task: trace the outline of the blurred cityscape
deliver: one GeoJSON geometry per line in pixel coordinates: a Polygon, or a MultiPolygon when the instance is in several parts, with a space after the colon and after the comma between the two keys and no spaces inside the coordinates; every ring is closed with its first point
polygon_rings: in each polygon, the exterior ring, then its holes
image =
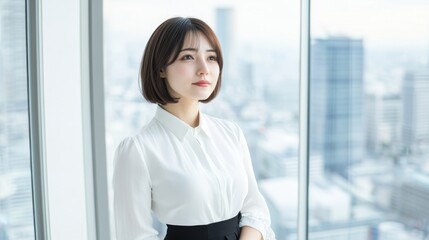
{"type": "MultiPolygon", "coordinates": [[[[310,240],[350,239],[365,240],[425,240],[429,239],[429,165],[429,94],[429,52],[425,54],[423,50],[414,55],[404,50],[379,51],[366,48],[365,39],[342,35],[313,38],[311,45],[310,98],[310,163],[309,214],[310,240]],[[416,60],[422,56],[426,61],[416,60]]],[[[251,48],[252,57],[241,53],[250,51],[244,46],[234,44],[234,8],[217,8],[215,29],[223,46],[225,67],[221,94],[212,103],[200,106],[206,113],[237,122],[245,133],[251,153],[256,177],[270,209],[273,228],[279,240],[297,239],[298,173],[299,122],[298,103],[298,52],[268,44],[251,48]]],[[[8,0],[0,2],[0,236],[0,240],[21,240],[34,239],[28,125],[25,31],[25,2],[8,0]]],[[[143,52],[143,39],[126,47],[117,43],[118,34],[106,25],[105,43],[106,115],[108,161],[111,175],[113,150],[121,139],[136,132],[153,117],[155,106],[144,102],[137,88],[139,60],[134,54],[143,52]]]]}
{"type": "Polygon", "coordinates": [[[34,239],[32,195],[30,160],[29,129],[27,97],[26,30],[25,20],[26,18],[25,11],[25,1],[6,0],[8,1],[0,1],[0,240],[27,240],[34,239]]]}
{"type": "MultiPolygon", "coordinates": [[[[309,237],[314,240],[355,239],[382,240],[429,239],[429,211],[425,208],[429,203],[429,109],[425,106],[429,101],[429,62],[419,63],[416,54],[410,54],[405,62],[400,51],[369,51],[365,46],[365,40],[343,35],[335,35],[322,38],[313,38],[311,43],[310,126],[310,176],[309,237]]],[[[250,51],[234,44],[234,8],[217,8],[215,29],[223,47],[225,67],[221,94],[215,101],[201,107],[206,113],[237,122],[242,128],[247,138],[257,179],[270,209],[273,227],[279,240],[291,240],[296,238],[298,195],[298,149],[299,145],[298,124],[298,68],[292,69],[296,74],[291,77],[284,74],[285,63],[298,67],[298,53],[279,50],[278,46],[268,46],[250,49],[253,57],[240,53],[250,51]]],[[[153,117],[154,106],[144,102],[135,87],[137,83],[136,71],[140,59],[132,56],[136,52],[142,52],[143,46],[134,46],[120,52],[122,58],[130,60],[119,67],[115,50],[106,50],[108,70],[109,80],[106,94],[107,108],[108,148],[113,149],[120,139],[139,130],[142,125],[153,117]]],[[[111,42],[114,48],[114,30],[110,30],[111,42]]],[[[429,51],[425,56],[429,59],[429,51]]]]}

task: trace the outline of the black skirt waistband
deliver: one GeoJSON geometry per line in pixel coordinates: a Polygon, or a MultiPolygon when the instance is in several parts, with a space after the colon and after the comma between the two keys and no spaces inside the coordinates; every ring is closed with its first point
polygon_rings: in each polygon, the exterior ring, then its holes
{"type": "Polygon", "coordinates": [[[238,240],[240,235],[239,223],[241,218],[241,214],[239,211],[238,215],[230,219],[226,220],[205,225],[184,226],[172,225],[167,224],[167,232],[166,236],[164,240],[238,240]]]}

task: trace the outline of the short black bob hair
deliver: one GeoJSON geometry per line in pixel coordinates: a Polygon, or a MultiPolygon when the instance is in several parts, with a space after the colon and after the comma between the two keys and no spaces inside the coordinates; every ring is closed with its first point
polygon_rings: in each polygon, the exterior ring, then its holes
{"type": "Polygon", "coordinates": [[[168,91],[166,79],[160,77],[161,71],[174,62],[178,56],[188,33],[194,34],[201,33],[204,35],[217,54],[217,60],[220,70],[218,82],[212,94],[206,99],[199,101],[205,103],[209,102],[217,96],[221,85],[221,78],[223,65],[223,61],[220,43],[213,30],[203,21],[195,18],[174,17],[163,22],[154,32],[151,36],[146,46],[141,63],[140,70],[140,83],[142,93],[145,99],[150,102],[164,105],[168,103],[177,103],[179,99],[171,96],[168,91]]]}

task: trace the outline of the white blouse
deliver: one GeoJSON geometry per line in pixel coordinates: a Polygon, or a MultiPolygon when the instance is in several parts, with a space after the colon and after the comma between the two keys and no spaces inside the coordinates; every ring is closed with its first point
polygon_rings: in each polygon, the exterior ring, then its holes
{"type": "Polygon", "coordinates": [[[117,240],[159,240],[158,233],[154,227],[151,212],[164,224],[179,225],[202,225],[225,220],[236,216],[241,210],[242,216],[239,226],[250,226],[260,231],[264,240],[275,240],[275,236],[270,226],[270,215],[265,201],[258,189],[247,144],[241,129],[234,123],[204,114],[200,111],[200,123],[198,127],[193,128],[158,105],[154,118],[135,136],[124,139],[116,149],[113,181],[114,195],[114,208],[117,240]]]}

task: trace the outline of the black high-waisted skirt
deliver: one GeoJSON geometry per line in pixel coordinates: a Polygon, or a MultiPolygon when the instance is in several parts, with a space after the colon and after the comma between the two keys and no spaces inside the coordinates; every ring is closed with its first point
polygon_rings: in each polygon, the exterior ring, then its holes
{"type": "Polygon", "coordinates": [[[239,240],[240,233],[239,222],[241,218],[241,213],[238,213],[238,215],[230,219],[205,225],[187,226],[183,226],[171,225],[167,224],[167,231],[166,236],[163,240],[239,240]]]}

